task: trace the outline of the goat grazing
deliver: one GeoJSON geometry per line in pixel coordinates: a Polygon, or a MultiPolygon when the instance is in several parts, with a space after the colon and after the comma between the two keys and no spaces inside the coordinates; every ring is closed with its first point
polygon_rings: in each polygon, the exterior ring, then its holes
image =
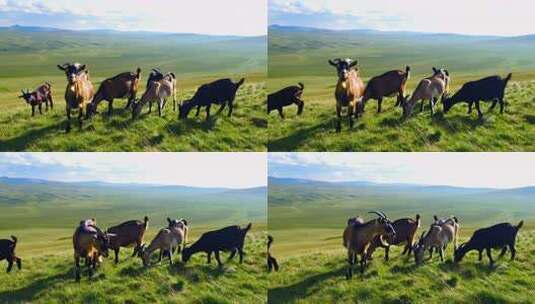
{"type": "Polygon", "coordinates": [[[458,218],[454,216],[450,216],[449,218],[445,219],[438,218],[436,215],[433,216],[434,220],[433,225],[440,225],[440,226],[446,223],[454,227],[454,237],[453,241],[454,247],[454,252],[457,248],[458,238],[459,235],[460,225],[458,218]]]}
{"type": "Polygon", "coordinates": [[[18,240],[15,236],[11,236],[11,240],[7,239],[0,239],[0,261],[5,259],[8,263],[7,273],[10,273],[12,269],[14,263],[16,263],[18,269],[20,270],[22,266],[21,265],[22,261],[21,258],[17,257],[15,251],[18,240]]]}
{"type": "Polygon", "coordinates": [[[270,235],[268,235],[267,248],[267,267],[269,272],[271,272],[273,270],[277,271],[279,270],[279,266],[277,260],[272,256],[270,251],[272,243],[273,243],[273,237],[270,235]]]}
{"type": "Polygon", "coordinates": [[[433,75],[420,81],[417,87],[408,101],[404,99],[403,105],[403,118],[407,118],[411,115],[413,108],[417,102],[421,100],[421,104],[420,111],[423,112],[425,99],[430,101],[431,115],[434,115],[436,101],[446,93],[447,93],[450,81],[449,71],[442,69],[437,69],[433,66],[433,75]]]}
{"type": "Polygon", "coordinates": [[[272,110],[277,110],[281,118],[284,119],[283,108],[292,104],[296,104],[298,108],[297,115],[301,115],[303,111],[304,107],[304,102],[301,98],[303,93],[304,87],[303,83],[298,83],[298,86],[290,86],[282,89],[272,94],[268,95],[268,115],[272,110]]]}
{"type": "Polygon", "coordinates": [[[364,273],[364,269],[367,261],[368,253],[368,249],[372,241],[376,236],[383,235],[390,235],[394,238],[395,231],[390,220],[381,212],[373,211],[369,213],[373,213],[379,216],[378,218],[365,222],[359,217],[348,220],[348,224],[345,229],[343,235],[343,245],[347,250],[349,266],[346,273],[346,278],[349,279],[353,276],[353,271],[352,267],[356,263],[357,255],[360,255],[360,270],[361,274],[364,273]]]}
{"type": "Polygon", "coordinates": [[[389,97],[397,94],[397,101],[395,107],[399,106],[403,103],[406,89],[406,84],[410,76],[410,68],[408,65],[404,71],[400,70],[395,70],[387,72],[379,76],[374,77],[370,79],[366,87],[362,100],[363,110],[367,101],[371,99],[376,99],[378,102],[377,113],[381,113],[381,106],[384,97],[389,97]]]}
{"type": "Polygon", "coordinates": [[[184,263],[187,263],[193,254],[200,252],[205,252],[207,255],[207,263],[211,264],[211,254],[214,253],[218,266],[222,266],[219,253],[222,251],[230,251],[231,253],[228,260],[232,259],[235,255],[237,250],[239,254],[239,259],[240,265],[243,261],[244,251],[243,252],[244,243],[247,232],[251,229],[252,225],[250,222],[244,229],[237,225],[225,227],[219,230],[211,231],[204,233],[192,246],[185,248],[182,252],[182,259],[184,263]]]}
{"type": "Polygon", "coordinates": [[[415,258],[415,263],[418,265],[422,264],[424,260],[424,254],[427,249],[429,252],[429,259],[432,259],[433,249],[436,249],[439,253],[440,259],[442,263],[444,260],[444,252],[447,246],[447,244],[453,241],[455,236],[455,229],[453,224],[449,222],[445,222],[441,224],[432,224],[428,232],[424,231],[421,235],[417,245],[414,246],[413,250],[415,258]]]}
{"type": "Polygon", "coordinates": [[[127,221],[118,225],[108,228],[107,232],[112,234],[115,236],[110,237],[110,241],[109,248],[113,250],[115,254],[115,263],[119,263],[119,255],[121,247],[127,247],[131,245],[135,245],[134,250],[132,256],[140,255],[143,242],[144,235],[148,227],[148,222],[149,220],[147,216],[144,216],[144,221],[134,220],[127,221]]]}
{"type": "Polygon", "coordinates": [[[523,221],[520,221],[517,226],[515,226],[509,223],[502,223],[486,228],[476,230],[468,242],[461,244],[455,252],[454,259],[454,263],[459,263],[468,252],[472,250],[477,250],[479,253],[479,261],[482,261],[482,251],[485,249],[491,265],[495,264],[491,254],[491,249],[502,249],[500,256],[500,259],[506,252],[508,247],[511,253],[511,260],[515,260],[516,251],[515,247],[516,239],[519,229],[523,226],[523,221]]]}
{"type": "Polygon", "coordinates": [[[42,116],[42,104],[45,103],[45,110],[48,111],[49,104],[50,102],[50,108],[53,109],[53,103],[51,85],[47,82],[37,88],[32,92],[27,89],[25,93],[22,89],[21,92],[23,94],[18,97],[24,99],[25,102],[31,106],[32,110],[32,117],[36,116],[35,115],[35,108],[38,107],[39,112],[42,116]]]}
{"type": "Polygon", "coordinates": [[[374,238],[370,245],[368,252],[368,259],[371,257],[376,248],[381,247],[385,249],[385,256],[384,254],[385,261],[389,261],[389,250],[391,245],[404,245],[404,249],[402,255],[406,254],[409,256],[411,255],[417,230],[421,223],[419,214],[417,214],[415,219],[409,218],[403,218],[395,220],[392,224],[395,231],[395,235],[379,235],[374,238]],[[388,246],[383,246],[386,244],[388,246]]]}
{"type": "Polygon", "coordinates": [[[67,79],[67,85],[65,95],[66,105],[67,123],[66,132],[71,131],[71,111],[77,108],[79,112],[78,117],[79,127],[81,130],[82,126],[84,113],[84,109],[92,102],[94,95],[94,87],[89,77],[89,73],[86,69],[86,65],[82,65],[78,63],[71,64],[66,62],[65,64],[56,66],[61,70],[65,72],[67,79]]]}
{"type": "Polygon", "coordinates": [[[150,257],[156,250],[160,250],[158,262],[161,262],[162,258],[164,254],[168,256],[170,264],[173,264],[173,254],[177,247],[180,253],[181,248],[180,246],[184,243],[185,237],[185,228],[186,226],[183,221],[175,225],[165,228],[161,229],[155,237],[151,242],[148,247],[142,247],[141,253],[142,252],[141,256],[144,266],[150,266],[150,257]]]}
{"type": "Polygon", "coordinates": [[[137,68],[136,72],[127,72],[119,74],[111,78],[105,79],[101,84],[94,97],[92,102],[89,107],[87,114],[90,116],[96,114],[99,103],[103,100],[108,101],[108,115],[111,116],[113,109],[113,103],[114,99],[129,98],[125,109],[129,108],[131,104],[135,101],[137,93],[139,81],[141,73],[141,69],[137,68]]]}
{"type": "Polygon", "coordinates": [[[468,114],[471,114],[473,104],[475,103],[479,119],[484,118],[480,108],[480,101],[488,102],[493,101],[490,110],[493,110],[499,101],[500,107],[500,114],[503,114],[505,102],[504,101],[505,89],[513,74],[509,73],[506,78],[502,78],[499,76],[491,76],[479,80],[466,83],[452,96],[444,95],[442,101],[445,114],[449,111],[453,105],[462,102],[468,103],[468,114]]]}
{"type": "Polygon", "coordinates": [[[75,266],[75,271],[76,281],[80,281],[80,258],[85,258],[88,271],[89,278],[91,278],[100,256],[108,257],[108,249],[110,245],[110,237],[115,237],[114,234],[104,232],[96,226],[96,222],[93,220],[80,221],[80,225],[75,230],[73,237],[73,243],[75,266]]]}
{"type": "Polygon", "coordinates": [[[135,103],[133,107],[133,118],[138,117],[141,112],[142,107],[148,102],[149,104],[149,109],[148,114],[152,113],[152,103],[156,101],[158,105],[158,113],[161,118],[163,109],[164,110],[168,97],[171,96],[173,97],[173,103],[176,104],[176,77],[174,73],[166,73],[161,80],[154,81],[150,81],[152,74],[149,78],[148,86],[145,91],[140,100],[135,103]]]}
{"type": "Polygon", "coordinates": [[[329,64],[333,66],[337,69],[338,76],[338,80],[335,91],[337,119],[336,128],[337,133],[341,131],[341,114],[343,106],[348,108],[348,114],[349,124],[352,129],[353,125],[353,113],[357,116],[359,110],[359,104],[364,93],[364,84],[359,75],[359,72],[357,67],[358,61],[354,61],[350,59],[339,59],[329,60],[329,64]]]}
{"type": "Polygon", "coordinates": [[[242,78],[239,82],[235,83],[230,79],[221,79],[208,84],[205,84],[198,88],[192,99],[186,101],[181,105],[179,107],[179,118],[184,119],[188,117],[189,113],[193,107],[197,107],[196,117],[198,117],[200,112],[200,107],[206,107],[206,120],[210,119],[210,109],[212,104],[221,105],[216,115],[219,115],[225,108],[228,104],[229,109],[228,112],[228,117],[232,116],[237,90],[242,86],[246,79],[242,78]]]}

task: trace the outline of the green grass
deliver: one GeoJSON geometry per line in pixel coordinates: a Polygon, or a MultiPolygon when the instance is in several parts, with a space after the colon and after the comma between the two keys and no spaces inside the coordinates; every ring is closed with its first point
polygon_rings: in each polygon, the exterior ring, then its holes
{"type": "MultiPolygon", "coordinates": [[[[0,261],[0,303],[221,303],[266,302],[267,279],[264,271],[266,223],[266,198],[261,189],[236,190],[198,189],[183,187],[170,187],[156,188],[144,185],[125,185],[42,182],[4,180],[0,177],[0,238],[4,239],[14,234],[18,239],[16,254],[23,259],[23,270],[5,274],[6,261],[0,261]],[[80,220],[95,217],[99,227],[104,229],[128,220],[136,219],[141,220],[146,214],[149,218],[149,227],[145,236],[145,242],[149,243],[160,229],[166,226],[166,217],[189,219],[189,243],[194,242],[202,233],[230,225],[253,223],[252,231],[248,234],[245,247],[246,257],[243,265],[238,265],[237,259],[220,269],[215,265],[205,265],[205,254],[200,254],[185,266],[181,262],[171,267],[166,263],[145,269],[139,258],[129,258],[133,248],[122,249],[120,265],[114,265],[112,255],[105,260],[90,283],[85,275],[80,283],[74,282],[72,235],[80,220]]],[[[174,261],[179,262],[180,257],[176,256],[174,261]]]]}
{"type": "MultiPolygon", "coordinates": [[[[0,50],[0,126],[0,151],[265,151],[267,139],[267,121],[262,106],[266,97],[266,43],[263,37],[244,38],[236,37],[219,37],[172,34],[77,32],[67,31],[36,33],[19,30],[0,29],[0,39],[6,43],[0,50]],[[131,121],[131,111],[125,111],[126,100],[115,100],[113,117],[107,117],[107,101],[102,102],[99,108],[100,114],[91,122],[85,121],[83,130],[79,131],[74,117],[72,133],[65,134],[66,119],[64,93],[66,84],[65,75],[55,67],[58,63],[79,61],[88,65],[95,88],[106,78],[141,67],[143,76],[137,98],[144,92],[146,78],[151,68],[159,67],[164,71],[173,71],[177,76],[178,102],[189,99],[200,85],[222,78],[232,78],[235,82],[242,77],[246,78],[246,84],[239,90],[232,119],[226,116],[226,111],[206,122],[204,111],[199,118],[192,117],[182,121],[178,119],[178,112],[172,112],[172,100],[168,100],[163,118],[159,118],[154,109],[151,115],[142,115],[140,119],[131,121]],[[22,89],[28,88],[33,89],[45,81],[52,83],[55,105],[54,111],[31,118],[31,109],[17,97],[22,89]]],[[[149,111],[147,106],[142,113],[149,111]]]]}
{"type": "Polygon", "coordinates": [[[294,31],[282,28],[271,28],[269,39],[269,70],[268,93],[273,92],[283,87],[301,82],[305,85],[303,98],[306,106],[302,117],[295,116],[296,107],[289,107],[285,110],[286,120],[281,120],[275,110],[268,118],[269,151],[535,151],[535,66],[529,59],[535,48],[535,43],[522,43],[506,39],[498,40],[481,37],[466,37],[394,33],[360,32],[325,32],[320,30],[294,31]],[[495,74],[504,76],[509,72],[513,72],[513,79],[506,92],[506,109],[503,115],[496,111],[488,113],[489,103],[482,103],[485,120],[479,121],[475,112],[469,117],[466,104],[456,106],[445,116],[439,103],[438,112],[432,119],[427,103],[425,113],[417,113],[409,121],[401,121],[401,108],[394,108],[395,98],[386,98],[383,102],[383,113],[376,115],[377,103],[374,99],[368,102],[364,116],[357,121],[350,131],[347,119],[343,119],[341,134],[335,132],[336,115],[334,93],[337,78],[335,69],[327,64],[327,58],[349,57],[358,59],[361,77],[367,82],[371,77],[393,69],[401,69],[410,64],[412,73],[408,86],[409,94],[413,91],[419,80],[429,75],[433,66],[448,67],[452,78],[452,91],[457,90],[464,82],[495,74]]]}
{"type": "MultiPolygon", "coordinates": [[[[374,303],[534,303],[535,263],[531,257],[535,252],[533,245],[535,238],[535,231],[521,230],[517,243],[518,254],[515,261],[510,262],[508,253],[503,259],[498,260],[495,267],[488,266],[488,261],[485,256],[482,263],[477,261],[477,254],[471,251],[459,265],[452,264],[452,247],[448,248],[445,262],[441,263],[436,254],[433,260],[419,267],[415,267],[413,258],[401,257],[401,248],[395,247],[390,251],[390,262],[384,262],[382,249],[374,253],[374,259],[363,276],[356,273],[352,280],[345,280],[346,255],[344,250],[325,250],[320,246],[307,255],[279,255],[281,270],[277,273],[270,274],[268,295],[270,303],[333,303],[337,302],[374,303]]],[[[494,249],[494,258],[498,256],[498,251],[494,249]]],[[[343,247],[339,238],[339,248],[343,247]]]]}
{"type": "MultiPolygon", "coordinates": [[[[281,271],[270,275],[269,286],[269,302],[274,303],[448,303],[533,303],[535,264],[532,257],[535,252],[535,212],[532,189],[503,190],[407,185],[309,182],[270,178],[268,202],[268,230],[275,240],[272,249],[273,255],[279,259],[281,271]],[[345,280],[346,252],[342,244],[342,235],[348,218],[359,215],[367,220],[374,217],[367,213],[372,210],[384,211],[392,220],[421,214],[422,222],[417,235],[428,228],[434,214],[444,217],[455,214],[460,220],[461,241],[467,240],[474,230],[502,222],[518,223],[522,219],[524,224],[519,233],[517,244],[517,260],[511,263],[506,259],[498,261],[496,268],[489,268],[485,257],[483,263],[477,262],[477,253],[469,253],[459,266],[452,265],[452,247],[448,247],[446,262],[441,264],[437,259],[421,267],[414,267],[414,256],[409,259],[400,257],[402,248],[393,246],[390,254],[391,260],[387,263],[383,262],[383,250],[377,250],[372,263],[363,277],[357,275],[350,281],[345,280]]],[[[495,249],[494,258],[499,253],[495,249]]]]}
{"type": "Polygon", "coordinates": [[[175,265],[170,266],[167,261],[144,268],[139,258],[130,258],[131,248],[122,251],[120,264],[115,265],[111,257],[104,260],[90,282],[84,272],[80,283],[75,282],[72,256],[68,250],[63,253],[42,255],[28,258],[23,256],[23,267],[21,271],[15,270],[10,274],[1,273],[0,290],[0,302],[7,303],[142,303],[265,303],[268,280],[264,268],[265,232],[258,231],[247,235],[245,248],[246,256],[241,266],[236,258],[219,269],[213,260],[212,265],[207,265],[204,253],[195,256],[185,265],[179,261],[179,257],[175,257],[175,265]]]}

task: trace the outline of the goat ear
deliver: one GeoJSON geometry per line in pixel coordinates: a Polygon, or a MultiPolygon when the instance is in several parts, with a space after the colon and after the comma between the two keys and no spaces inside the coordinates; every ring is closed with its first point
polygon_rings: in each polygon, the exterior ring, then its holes
{"type": "Polygon", "coordinates": [[[79,69],[81,71],[85,70],[86,69],[86,65],[84,64],[85,65],[81,65],[79,69]]]}
{"type": "Polygon", "coordinates": [[[66,67],[65,66],[57,65],[58,69],[62,70],[63,71],[67,70],[66,69],[66,67]]]}
{"type": "Polygon", "coordinates": [[[350,65],[350,67],[353,67],[357,65],[358,64],[358,60],[353,61],[350,65]]]}
{"type": "Polygon", "coordinates": [[[337,67],[337,65],[334,61],[330,60],[328,60],[328,63],[333,66],[337,67]]]}
{"type": "Polygon", "coordinates": [[[437,73],[437,70],[434,66],[432,69],[434,73],[437,73]]]}
{"type": "Polygon", "coordinates": [[[167,220],[170,225],[172,221],[171,220],[168,216],[167,219],[167,220]]]}
{"type": "Polygon", "coordinates": [[[449,76],[449,72],[446,68],[444,71],[447,77],[448,76],[449,78],[450,74],[449,76]]]}

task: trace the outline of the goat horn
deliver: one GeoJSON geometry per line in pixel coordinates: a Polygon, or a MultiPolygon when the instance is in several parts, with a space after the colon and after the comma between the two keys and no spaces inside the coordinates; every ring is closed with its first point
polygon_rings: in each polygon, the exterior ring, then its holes
{"type": "Polygon", "coordinates": [[[382,218],[384,218],[384,215],[380,213],[377,211],[371,211],[367,213],[375,214],[382,218]]]}

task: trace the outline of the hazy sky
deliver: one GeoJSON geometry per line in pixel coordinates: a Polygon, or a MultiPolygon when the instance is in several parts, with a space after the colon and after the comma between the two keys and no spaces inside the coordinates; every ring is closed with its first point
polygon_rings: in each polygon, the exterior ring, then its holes
{"type": "Polygon", "coordinates": [[[138,30],[172,32],[180,32],[225,35],[265,35],[267,31],[267,0],[227,0],[221,1],[209,0],[80,0],[0,0],[0,26],[7,26],[17,24],[29,26],[41,26],[71,29],[99,29],[138,30]]]}
{"type": "Polygon", "coordinates": [[[484,187],[507,188],[530,186],[535,186],[535,171],[530,168],[535,168],[535,154],[529,153],[298,153],[269,153],[269,176],[308,179],[327,181],[367,181],[383,183],[405,183],[435,185],[447,185],[465,187],[484,187]]]}
{"type": "Polygon", "coordinates": [[[360,28],[386,30],[396,30],[426,32],[457,33],[482,35],[502,35],[507,36],[529,34],[535,34],[535,19],[533,15],[535,4],[532,0],[511,0],[507,1],[491,0],[452,0],[446,1],[396,0],[269,0],[269,23],[274,24],[319,27],[333,29],[353,29],[360,28]]]}
{"type": "Polygon", "coordinates": [[[0,176],[32,178],[62,181],[99,181],[119,183],[142,183],[204,187],[247,188],[267,185],[267,175],[266,155],[262,153],[1,153],[0,160],[0,176]]]}

